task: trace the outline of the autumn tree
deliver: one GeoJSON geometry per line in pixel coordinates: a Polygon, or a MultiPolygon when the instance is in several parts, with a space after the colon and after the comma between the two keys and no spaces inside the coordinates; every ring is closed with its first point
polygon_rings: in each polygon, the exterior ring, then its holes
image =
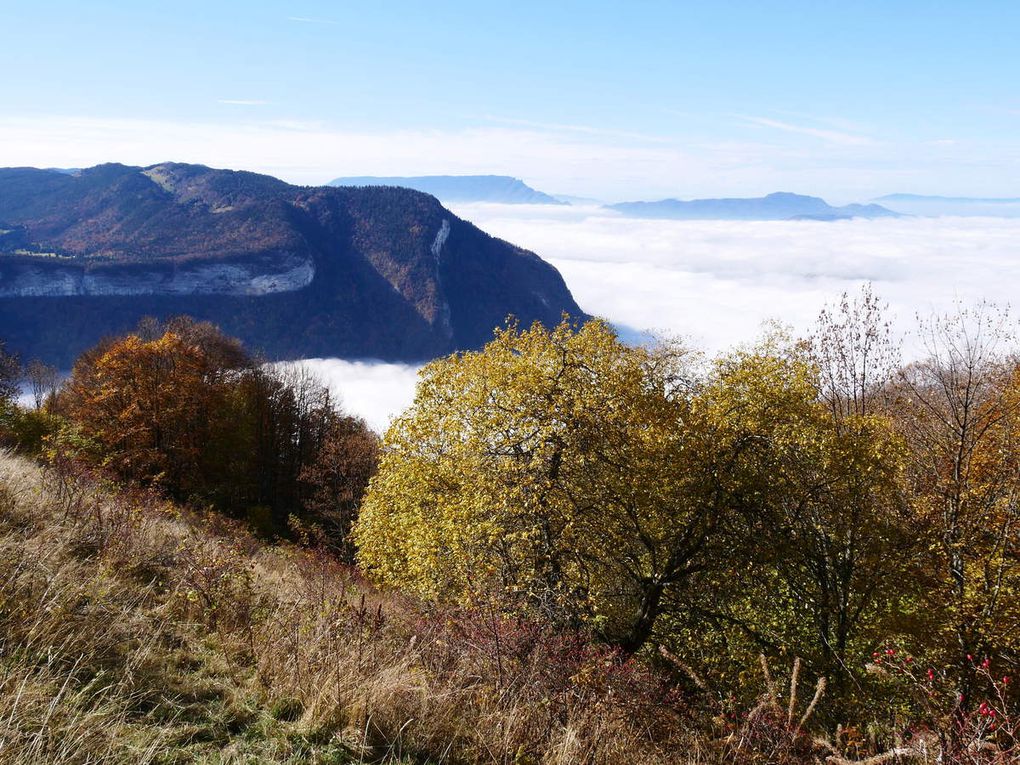
{"type": "Polygon", "coordinates": [[[99,446],[106,465],[124,477],[160,486],[177,499],[210,505],[232,514],[246,516],[265,534],[287,533],[291,516],[333,517],[334,511],[349,519],[369,477],[375,452],[369,449],[348,477],[349,496],[335,496],[337,508],[329,509],[325,473],[322,486],[310,486],[301,475],[319,462],[324,445],[338,451],[346,417],[338,409],[326,388],[304,370],[273,367],[250,357],[238,342],[209,324],[180,318],[164,322],[146,319],[133,334],[104,342],[80,357],[55,406],[99,446]]]}
{"type": "Polygon", "coordinates": [[[874,292],[871,284],[865,284],[855,297],[844,292],[836,306],[823,307],[807,344],[808,359],[817,369],[819,393],[837,425],[851,417],[871,414],[888,402],[889,388],[900,368],[900,346],[893,338],[891,321],[886,316],[887,307],[874,292]]]}
{"type": "Polygon", "coordinates": [[[555,328],[502,329],[484,350],[435,361],[423,370],[413,406],[387,431],[378,475],[373,480],[355,531],[360,562],[373,577],[431,598],[473,601],[495,595],[506,608],[530,610],[561,624],[589,624],[626,650],[636,650],[649,638],[666,601],[687,586],[692,576],[708,563],[707,550],[718,526],[717,505],[697,494],[700,475],[684,466],[704,445],[686,426],[694,387],[681,352],[671,349],[631,348],[621,343],[607,325],[593,321],[579,328],[566,322],[555,328]]]}
{"type": "Polygon", "coordinates": [[[728,509],[720,567],[702,579],[694,607],[673,610],[676,622],[668,639],[677,653],[726,675],[734,665],[751,665],[758,653],[803,657],[817,673],[843,684],[870,653],[876,630],[895,607],[898,588],[911,545],[901,486],[904,446],[886,419],[871,415],[848,415],[835,422],[817,368],[803,346],[775,333],[757,345],[725,355],[715,363],[695,403],[713,462],[705,471],[703,496],[709,492],[728,509]]]}
{"type": "Polygon", "coordinates": [[[17,355],[9,352],[4,343],[0,340],[0,402],[10,403],[16,398],[19,392],[19,382],[21,374],[21,365],[17,355]]]}
{"type": "Polygon", "coordinates": [[[869,643],[858,646],[858,651],[873,648],[876,640],[892,627],[904,599],[916,596],[916,554],[925,545],[911,510],[905,478],[908,448],[891,415],[894,382],[900,370],[900,348],[893,335],[886,308],[869,283],[852,297],[844,293],[836,306],[823,308],[807,347],[807,359],[814,367],[819,395],[830,416],[821,424],[832,440],[828,463],[832,478],[827,501],[830,510],[811,525],[814,543],[802,558],[801,570],[814,572],[817,588],[829,605],[823,609],[819,637],[828,675],[839,683],[847,679],[851,638],[863,631],[869,643]]]}
{"type": "MultiPolygon", "coordinates": [[[[905,446],[885,416],[861,413],[848,399],[832,406],[837,393],[803,345],[775,334],[758,345],[720,358],[700,399],[711,420],[716,451],[725,462],[717,473],[721,490],[735,513],[728,559],[731,575],[706,597],[702,623],[749,643],[747,651],[800,655],[819,673],[842,685],[862,664],[895,606],[913,541],[901,485],[905,446]]],[[[857,401],[866,398],[858,387],[857,401]]]]}
{"type": "Polygon", "coordinates": [[[21,376],[21,366],[17,356],[8,352],[4,343],[0,340],[0,441],[6,446],[19,444],[19,420],[17,403],[16,399],[20,391],[19,384],[21,376]]]}
{"type": "Polygon", "coordinates": [[[948,631],[953,641],[943,647],[957,667],[961,691],[968,698],[973,679],[973,655],[1017,655],[1017,628],[1020,624],[1020,560],[1017,530],[1020,481],[1017,448],[1020,442],[1020,402],[1014,346],[1016,337],[1008,311],[985,304],[934,317],[920,324],[926,356],[901,372],[896,405],[898,423],[911,448],[910,471],[915,508],[922,525],[935,533],[928,566],[934,577],[926,604],[932,617],[932,638],[948,631]]]}
{"type": "Polygon", "coordinates": [[[357,516],[370,480],[377,470],[379,456],[379,438],[360,417],[338,416],[330,422],[314,460],[301,471],[300,477],[307,491],[304,507],[309,520],[320,525],[324,532],[324,542],[344,560],[353,563],[355,550],[349,534],[357,516]]]}
{"type": "Polygon", "coordinates": [[[257,521],[277,531],[287,528],[290,514],[303,515],[306,492],[301,480],[302,471],[314,462],[334,421],[340,416],[327,389],[304,371],[254,365],[233,380],[223,411],[220,439],[230,447],[219,450],[219,454],[229,461],[217,469],[216,473],[229,478],[218,485],[229,504],[255,509],[267,516],[257,521]]]}
{"type": "Polygon", "coordinates": [[[209,425],[217,405],[217,388],[209,378],[214,370],[198,347],[188,343],[179,334],[168,332],[159,338],[148,342],[132,335],[109,345],[94,358],[78,361],[66,389],[64,403],[66,410],[102,448],[107,464],[117,472],[136,479],[163,484],[183,494],[191,488],[199,470],[199,460],[209,432],[209,425]]]}
{"type": "Polygon", "coordinates": [[[55,394],[58,386],[59,378],[58,371],[53,367],[33,358],[25,367],[23,374],[28,384],[36,411],[41,409],[47,398],[55,394]]]}

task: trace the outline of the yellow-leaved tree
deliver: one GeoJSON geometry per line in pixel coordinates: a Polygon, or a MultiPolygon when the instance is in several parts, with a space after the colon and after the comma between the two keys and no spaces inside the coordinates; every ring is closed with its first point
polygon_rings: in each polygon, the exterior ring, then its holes
{"type": "Polygon", "coordinates": [[[830,677],[871,649],[874,634],[865,623],[883,627],[912,547],[901,492],[903,446],[887,418],[876,413],[835,409],[827,403],[818,365],[804,347],[779,335],[723,358],[706,370],[673,346],[628,347],[602,322],[583,325],[501,330],[484,350],[435,361],[424,369],[413,406],[392,425],[384,440],[381,466],[369,489],[355,532],[359,561],[375,579],[435,600],[464,603],[493,602],[510,611],[528,611],[565,625],[587,624],[625,651],[636,651],[652,637],[688,657],[702,644],[722,659],[750,639],[749,649],[777,654],[795,652],[830,677]]]}
{"type": "Polygon", "coordinates": [[[703,647],[692,659],[701,664],[728,664],[743,652],[738,665],[751,666],[756,652],[802,657],[813,673],[830,678],[833,697],[847,689],[900,607],[906,592],[915,537],[903,494],[905,447],[887,416],[829,403],[819,365],[803,345],[776,334],[755,346],[719,358],[698,399],[698,407],[711,425],[720,492],[733,512],[726,566],[703,591],[704,603],[692,610],[693,621],[674,631],[673,640],[703,647]]]}
{"type": "Polygon", "coordinates": [[[565,321],[555,328],[502,329],[484,349],[435,361],[423,369],[413,406],[386,433],[380,470],[373,480],[354,532],[362,566],[377,579],[429,598],[460,603],[494,599],[505,609],[538,613],[561,624],[594,626],[604,637],[631,652],[647,641],[667,597],[680,594],[705,563],[719,524],[718,506],[703,492],[705,441],[691,406],[695,391],[684,352],[665,346],[654,349],[627,347],[604,322],[592,321],[580,327],[565,321]]]}

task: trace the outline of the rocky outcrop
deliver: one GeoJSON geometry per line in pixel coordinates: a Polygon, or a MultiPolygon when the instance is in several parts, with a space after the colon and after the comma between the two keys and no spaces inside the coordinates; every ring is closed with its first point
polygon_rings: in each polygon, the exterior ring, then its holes
{"type": "Polygon", "coordinates": [[[28,257],[0,259],[0,298],[16,297],[186,295],[231,295],[260,296],[298,290],[310,285],[315,275],[315,265],[311,259],[281,254],[274,258],[264,256],[254,261],[208,262],[144,266],[133,265],[100,267],[91,267],[86,261],[48,262],[28,257]]]}

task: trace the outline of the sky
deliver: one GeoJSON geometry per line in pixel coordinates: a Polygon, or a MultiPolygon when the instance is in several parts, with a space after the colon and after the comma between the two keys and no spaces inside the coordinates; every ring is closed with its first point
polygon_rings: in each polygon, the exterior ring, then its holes
{"type": "Polygon", "coordinates": [[[267,172],[299,184],[323,183],[336,176],[487,173],[512,174],[547,192],[618,200],[666,197],[751,196],[781,190],[822,195],[837,203],[897,192],[993,196],[1020,196],[1020,4],[1014,0],[857,2],[573,2],[275,2],[68,2],[2,0],[4,78],[0,111],[0,165],[79,167],[110,160],[140,165],[172,160],[267,172]]]}

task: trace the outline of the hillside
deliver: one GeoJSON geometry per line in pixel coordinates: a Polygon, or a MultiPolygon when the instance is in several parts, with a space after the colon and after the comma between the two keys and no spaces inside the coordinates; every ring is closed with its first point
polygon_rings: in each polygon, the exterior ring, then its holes
{"type": "Polygon", "coordinates": [[[143,316],[187,314],[216,323],[273,359],[312,356],[372,357],[390,360],[419,360],[482,344],[509,314],[529,322],[556,323],[562,312],[583,316],[557,271],[534,254],[488,235],[444,209],[435,198],[409,189],[297,187],[263,175],[168,163],[145,168],[108,164],[73,173],[23,168],[0,169],[0,335],[19,353],[64,366],[103,336],[128,330],[143,316]]]}
{"type": "MultiPolygon", "coordinates": [[[[958,368],[928,358],[896,371],[905,384],[832,389],[826,382],[875,350],[846,348],[885,323],[875,310],[857,324],[830,323],[823,340],[769,339],[705,362],[677,346],[628,347],[603,322],[500,330],[483,351],[439,358],[422,370],[414,403],[380,441],[308,376],[275,374],[210,325],[181,320],[106,342],[79,358],[69,379],[33,409],[13,403],[16,369],[0,353],[0,443],[40,462],[0,450],[0,763],[98,763],[397,763],[404,765],[722,765],[1006,764],[1020,756],[1020,695],[1015,684],[1020,567],[1012,521],[1020,392],[1014,354],[984,355],[988,341],[948,330],[933,355],[967,337],[977,345],[967,387],[944,384],[958,368]],[[948,488],[982,493],[956,506],[968,527],[956,533],[971,571],[992,571],[1003,598],[991,604],[979,591],[966,611],[945,608],[957,585],[940,505],[948,488]],[[973,439],[944,428],[952,410],[978,413],[973,439]],[[970,447],[981,474],[964,476],[951,457],[970,447]],[[853,414],[854,399],[875,414],[853,414]],[[962,628],[958,613],[980,614],[962,628]]],[[[839,317],[853,316],[875,301],[866,290],[862,302],[842,304],[839,317]]]]}
{"type": "Polygon", "coordinates": [[[356,574],[320,551],[269,545],[221,518],[197,516],[142,492],[129,492],[106,484],[90,473],[41,468],[27,460],[0,452],[0,709],[0,762],[22,765],[240,763],[501,763],[682,763],[691,732],[677,728],[679,706],[644,669],[619,666],[606,651],[555,637],[539,627],[475,615],[430,612],[411,601],[370,589],[356,574]]]}
{"type": "Polygon", "coordinates": [[[568,204],[561,200],[532,188],[519,179],[508,176],[488,175],[468,175],[462,176],[379,177],[371,176],[337,178],[328,185],[357,187],[374,186],[391,186],[409,188],[433,195],[445,203],[487,202],[509,204],[568,204]]]}
{"type": "Polygon", "coordinates": [[[831,206],[821,198],[782,192],[777,192],[758,198],[736,198],[681,200],[671,199],[618,203],[607,207],[629,217],[683,220],[820,220],[824,221],[857,218],[897,217],[897,213],[876,204],[861,205],[853,204],[840,207],[831,206]]]}

